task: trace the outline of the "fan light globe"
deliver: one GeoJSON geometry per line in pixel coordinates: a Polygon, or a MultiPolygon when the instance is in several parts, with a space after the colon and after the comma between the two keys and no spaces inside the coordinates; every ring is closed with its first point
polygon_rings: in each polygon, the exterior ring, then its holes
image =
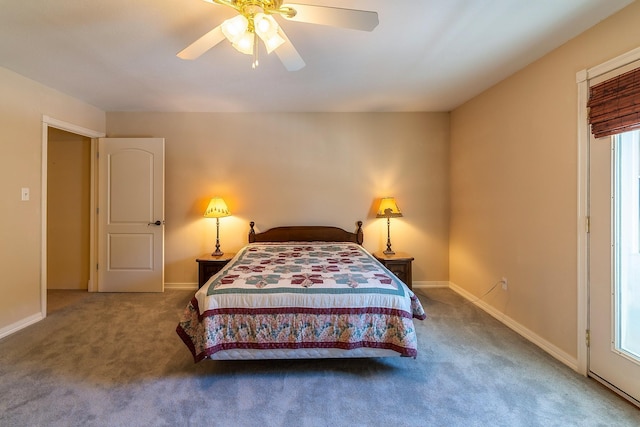
{"type": "Polygon", "coordinates": [[[250,55],[254,53],[254,35],[249,32],[245,32],[242,36],[236,39],[231,45],[240,52],[245,54],[250,55]]]}
{"type": "Polygon", "coordinates": [[[284,38],[279,35],[279,27],[273,16],[262,13],[257,13],[254,18],[254,26],[256,34],[262,39],[266,47],[267,53],[270,53],[285,42],[284,38]]]}
{"type": "Polygon", "coordinates": [[[224,21],[221,28],[224,35],[230,42],[235,43],[237,42],[237,40],[247,33],[248,26],[249,24],[247,18],[241,15],[237,15],[236,17],[224,21]]]}
{"type": "Polygon", "coordinates": [[[273,17],[269,15],[262,13],[257,13],[254,18],[254,25],[256,33],[262,38],[267,38],[271,37],[277,33],[278,27],[277,23],[273,17]]]}

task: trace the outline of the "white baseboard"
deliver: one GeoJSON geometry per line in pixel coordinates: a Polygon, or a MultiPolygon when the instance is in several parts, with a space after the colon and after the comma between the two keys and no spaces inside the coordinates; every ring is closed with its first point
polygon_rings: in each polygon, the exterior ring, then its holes
{"type": "Polygon", "coordinates": [[[19,321],[0,329],[0,339],[1,339],[19,331],[19,330],[23,329],[44,319],[42,313],[37,313],[19,321]]]}
{"type": "Polygon", "coordinates": [[[575,371],[578,371],[578,363],[577,359],[538,335],[503,313],[497,310],[485,302],[453,283],[449,282],[449,288],[481,309],[529,341],[536,345],[556,359],[563,363],[575,371]]]}
{"type": "Polygon", "coordinates": [[[199,288],[197,283],[165,283],[164,285],[164,289],[167,290],[192,290],[196,291],[199,288]]]}
{"type": "Polygon", "coordinates": [[[412,288],[448,288],[449,286],[449,282],[447,281],[413,281],[412,284],[412,288]]]}

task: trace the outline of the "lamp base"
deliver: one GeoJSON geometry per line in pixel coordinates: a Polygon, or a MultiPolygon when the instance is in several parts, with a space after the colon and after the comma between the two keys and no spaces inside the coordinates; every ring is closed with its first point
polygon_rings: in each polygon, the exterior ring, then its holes
{"type": "Polygon", "coordinates": [[[387,241],[386,250],[383,251],[383,254],[388,255],[394,255],[395,253],[392,249],[391,245],[390,234],[390,218],[391,217],[387,216],[387,241]]]}
{"type": "Polygon", "coordinates": [[[220,249],[219,236],[219,218],[216,218],[216,240],[215,251],[210,255],[215,256],[220,256],[224,254],[220,249]]]}

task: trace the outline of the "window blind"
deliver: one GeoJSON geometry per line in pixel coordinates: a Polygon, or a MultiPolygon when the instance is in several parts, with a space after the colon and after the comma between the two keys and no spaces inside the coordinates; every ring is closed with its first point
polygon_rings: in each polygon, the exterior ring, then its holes
{"type": "Polygon", "coordinates": [[[590,88],[589,100],[587,105],[589,109],[589,123],[594,137],[599,138],[633,130],[640,129],[640,67],[595,85],[590,88]]]}

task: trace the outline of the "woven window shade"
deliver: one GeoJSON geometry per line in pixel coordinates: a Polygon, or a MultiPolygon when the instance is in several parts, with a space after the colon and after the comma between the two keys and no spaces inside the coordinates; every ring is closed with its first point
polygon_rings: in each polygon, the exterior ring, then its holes
{"type": "Polygon", "coordinates": [[[640,67],[590,87],[590,99],[587,105],[589,109],[589,121],[594,137],[599,138],[633,130],[640,129],[640,67]]]}

